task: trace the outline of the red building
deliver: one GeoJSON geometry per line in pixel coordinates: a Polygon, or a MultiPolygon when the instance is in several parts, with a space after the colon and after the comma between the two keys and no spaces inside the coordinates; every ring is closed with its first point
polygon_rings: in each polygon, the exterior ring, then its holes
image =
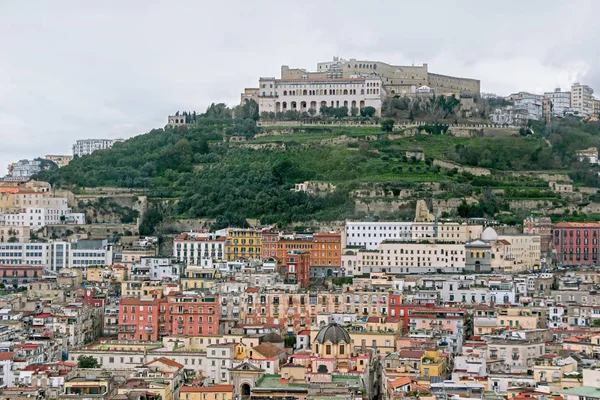
{"type": "Polygon", "coordinates": [[[14,265],[0,265],[0,277],[3,283],[11,283],[10,280],[15,279],[19,280],[19,282],[26,280],[34,280],[41,279],[44,273],[44,266],[14,265]]]}
{"type": "Polygon", "coordinates": [[[122,298],[120,302],[118,324],[118,340],[159,341],[159,325],[161,313],[164,319],[165,299],[152,299],[122,298]]]}
{"type": "Polygon", "coordinates": [[[421,305],[413,304],[402,304],[402,295],[388,295],[388,315],[392,317],[399,317],[402,321],[402,327],[404,331],[408,331],[409,323],[410,318],[409,317],[410,310],[417,309],[423,307],[421,305]]]}
{"type": "Polygon", "coordinates": [[[203,335],[214,335],[219,333],[219,321],[220,309],[218,301],[218,297],[205,297],[195,294],[178,294],[172,294],[167,297],[167,303],[165,313],[165,330],[170,334],[203,335]]]}
{"type": "Polygon", "coordinates": [[[296,282],[300,284],[301,288],[307,288],[310,280],[310,269],[311,253],[307,251],[294,250],[292,251],[288,251],[286,255],[285,262],[286,280],[290,282],[296,282]]]}
{"type": "Polygon", "coordinates": [[[600,235],[600,223],[591,223],[563,222],[554,225],[552,233],[552,240],[553,246],[558,262],[567,265],[584,265],[597,264],[598,260],[599,246],[598,239],[600,235]]]}
{"type": "Polygon", "coordinates": [[[123,298],[120,304],[118,324],[118,336],[120,340],[159,341],[163,336],[175,334],[213,335],[218,334],[220,309],[217,297],[205,297],[195,294],[172,293],[165,298],[157,299],[151,299],[123,298]]]}
{"type": "Polygon", "coordinates": [[[106,304],[106,295],[102,293],[97,293],[95,289],[83,289],[82,302],[87,305],[94,307],[104,307],[106,304]]]}

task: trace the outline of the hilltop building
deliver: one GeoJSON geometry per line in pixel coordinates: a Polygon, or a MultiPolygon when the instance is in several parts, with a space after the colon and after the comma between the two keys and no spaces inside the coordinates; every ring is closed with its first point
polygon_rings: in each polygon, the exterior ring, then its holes
{"type": "Polygon", "coordinates": [[[83,140],[77,140],[73,147],[73,155],[80,157],[85,155],[89,155],[98,150],[102,150],[110,148],[117,142],[123,142],[125,139],[85,139],[83,140]]]}
{"type": "Polygon", "coordinates": [[[253,99],[258,103],[260,112],[282,112],[293,110],[319,113],[320,108],[324,106],[337,108],[345,106],[350,110],[374,107],[379,115],[382,102],[386,95],[404,95],[409,96],[438,94],[442,95],[469,96],[480,95],[480,80],[455,77],[429,73],[427,63],[420,66],[398,66],[376,61],[362,61],[354,59],[346,60],[335,56],[332,61],[318,63],[316,71],[309,71],[284,65],[281,68],[281,78],[260,78],[258,88],[246,88],[241,96],[241,103],[253,99]]]}

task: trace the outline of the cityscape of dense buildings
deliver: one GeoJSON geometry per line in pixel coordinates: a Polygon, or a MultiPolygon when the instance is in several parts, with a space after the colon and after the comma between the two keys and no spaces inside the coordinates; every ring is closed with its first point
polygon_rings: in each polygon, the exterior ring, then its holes
{"type": "MultiPolygon", "coordinates": [[[[568,205],[586,200],[581,194],[598,195],[595,188],[575,184],[562,170],[560,179],[539,179],[537,190],[561,195],[535,203],[530,210],[555,200],[562,214],[518,214],[521,220],[509,224],[454,211],[478,203],[465,195],[453,206],[438,182],[404,203],[387,209],[411,208],[411,219],[392,213],[377,219],[370,210],[343,220],[281,226],[248,219],[234,223],[182,214],[144,234],[141,221],[176,200],[164,192],[150,194],[149,185],[126,187],[57,187],[37,179],[50,163],[61,169],[74,159],[110,148],[118,140],[77,140],[72,156],[48,155],[43,159],[23,160],[9,167],[9,175],[0,182],[0,396],[7,399],[196,400],[357,400],[450,399],[581,400],[600,399],[600,317],[599,222],[584,222],[568,205]],[[148,207],[146,194],[156,197],[148,207]]],[[[427,66],[406,66],[338,58],[317,64],[315,72],[282,66],[280,78],[259,78],[259,87],[245,89],[240,103],[257,105],[259,113],[305,112],[313,117],[328,108],[343,108],[353,117],[370,107],[379,119],[386,98],[453,98],[464,105],[498,96],[481,94],[479,80],[430,73],[427,66]]],[[[577,83],[567,93],[558,89],[543,95],[521,92],[500,99],[511,104],[494,109],[489,117],[496,126],[522,127],[531,122],[571,116],[589,121],[599,112],[591,87],[577,83]]],[[[453,189],[500,197],[506,194],[508,170],[491,190],[483,184],[497,176],[484,168],[471,168],[448,162],[447,176],[479,177],[479,186],[452,180],[453,189]]],[[[347,183],[297,180],[285,186],[285,194],[317,198],[347,183]]],[[[395,149],[411,168],[440,167],[419,148],[395,149]]],[[[582,146],[567,155],[588,169],[598,165],[598,148],[582,146]]],[[[348,152],[380,159],[390,156],[348,140],[348,152]]],[[[168,126],[177,127],[194,123],[197,114],[169,115],[168,126]]],[[[386,187],[373,190],[373,198],[400,197],[386,187]]],[[[267,178],[280,179],[285,162],[267,166],[278,171],[267,178]]],[[[195,158],[191,169],[214,173],[195,158]]],[[[226,196],[241,198],[242,184],[226,196]]],[[[164,177],[174,188],[191,175],[179,180],[164,177]]],[[[406,182],[396,192],[415,188],[415,182],[406,182]]],[[[193,149],[186,137],[182,149],[193,149]]],[[[357,201],[363,186],[353,192],[357,201]]],[[[194,156],[216,155],[199,151],[194,156]]],[[[373,134],[364,141],[381,139],[373,134]]]]}

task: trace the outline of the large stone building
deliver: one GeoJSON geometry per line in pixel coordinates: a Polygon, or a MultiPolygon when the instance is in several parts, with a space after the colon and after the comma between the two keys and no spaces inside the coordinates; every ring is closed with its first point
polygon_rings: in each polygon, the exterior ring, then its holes
{"type": "Polygon", "coordinates": [[[285,79],[265,78],[259,78],[259,92],[257,100],[260,112],[285,112],[289,110],[303,112],[313,111],[318,114],[322,107],[332,107],[336,108],[347,107],[349,111],[362,109],[366,107],[373,107],[379,115],[385,93],[381,79],[375,76],[362,77],[357,75],[347,78],[332,78],[328,79],[318,78],[285,79]]]}
{"type": "Polygon", "coordinates": [[[282,79],[292,79],[319,78],[324,79],[347,78],[353,76],[363,76],[368,75],[380,77],[384,89],[390,94],[413,94],[423,86],[427,86],[438,94],[453,94],[457,95],[466,94],[480,94],[480,80],[429,73],[427,63],[420,66],[403,66],[393,65],[377,61],[358,60],[354,59],[347,60],[336,57],[331,61],[317,63],[317,71],[309,72],[303,69],[282,66],[281,71],[282,79]]]}
{"type": "Polygon", "coordinates": [[[318,113],[322,106],[355,108],[359,109],[370,106],[380,112],[382,100],[387,95],[415,95],[419,93],[431,93],[460,96],[465,95],[480,95],[480,80],[455,77],[430,73],[427,64],[420,66],[400,66],[374,61],[346,60],[335,56],[332,61],[318,63],[316,72],[298,68],[291,68],[285,65],[281,66],[281,78],[260,78],[259,88],[246,88],[241,96],[242,103],[250,99],[256,100],[259,105],[260,112],[283,112],[290,110],[307,111],[311,109],[318,113]]]}

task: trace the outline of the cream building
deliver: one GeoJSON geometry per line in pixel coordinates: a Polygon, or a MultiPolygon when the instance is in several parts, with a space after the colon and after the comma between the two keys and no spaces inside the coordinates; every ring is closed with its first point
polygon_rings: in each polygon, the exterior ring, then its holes
{"type": "Polygon", "coordinates": [[[321,107],[347,107],[350,112],[353,108],[359,110],[366,107],[372,107],[380,114],[382,102],[385,95],[381,79],[376,76],[363,77],[357,76],[353,76],[345,78],[307,78],[293,79],[259,78],[259,92],[257,100],[259,107],[259,112],[284,112],[291,110],[302,112],[308,112],[311,108],[315,113],[319,113],[321,107]]]}
{"type": "Polygon", "coordinates": [[[581,116],[592,116],[594,109],[594,104],[593,89],[587,85],[583,85],[579,83],[574,83],[571,88],[571,107],[573,111],[577,113],[581,116]]]}
{"type": "Polygon", "coordinates": [[[297,68],[290,68],[284,65],[281,69],[282,79],[301,79],[305,76],[309,78],[345,78],[355,75],[375,75],[380,76],[385,89],[389,94],[415,94],[418,88],[425,86],[430,87],[436,94],[452,94],[459,95],[463,93],[480,94],[480,80],[463,78],[430,73],[427,64],[407,66],[393,65],[377,61],[351,59],[347,60],[335,56],[332,61],[318,62],[316,71],[312,72],[297,68]]]}
{"type": "Polygon", "coordinates": [[[465,267],[465,244],[442,242],[435,243],[403,242],[385,241],[378,246],[377,250],[360,252],[362,261],[363,273],[373,272],[405,273],[414,268],[424,268],[430,271],[454,269],[465,267]]]}

